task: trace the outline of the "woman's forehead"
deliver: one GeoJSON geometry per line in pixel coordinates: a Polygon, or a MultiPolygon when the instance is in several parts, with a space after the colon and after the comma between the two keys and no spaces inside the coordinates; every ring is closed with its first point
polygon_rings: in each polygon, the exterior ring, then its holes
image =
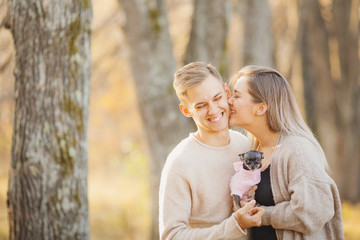
{"type": "Polygon", "coordinates": [[[248,80],[247,76],[243,76],[239,78],[236,82],[234,88],[234,90],[244,90],[248,88],[248,80]]]}

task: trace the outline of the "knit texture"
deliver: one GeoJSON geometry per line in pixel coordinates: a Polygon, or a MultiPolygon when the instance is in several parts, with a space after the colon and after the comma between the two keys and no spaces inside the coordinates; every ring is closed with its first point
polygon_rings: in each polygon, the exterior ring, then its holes
{"type": "Polygon", "coordinates": [[[243,168],[243,161],[239,161],[234,163],[234,168],[236,172],[231,179],[230,183],[231,195],[236,195],[240,196],[240,198],[244,200],[248,200],[246,196],[246,195],[252,187],[260,182],[261,178],[261,171],[260,169],[252,170],[254,171],[247,170],[243,168]]]}
{"type": "Polygon", "coordinates": [[[239,133],[234,131],[230,131],[230,143],[224,147],[212,147],[204,144],[196,139],[192,134],[177,145],[168,157],[162,173],[160,186],[159,205],[159,219],[160,235],[161,239],[197,240],[236,239],[244,239],[246,232],[239,227],[233,215],[232,209],[233,205],[229,186],[231,177],[235,172],[233,168],[233,162],[238,161],[238,154],[250,150],[250,143],[246,137],[239,133]]]}
{"type": "Polygon", "coordinates": [[[278,240],[296,239],[313,240],[340,240],[344,239],[340,197],[336,184],[319,163],[320,156],[314,145],[308,140],[302,137],[292,136],[281,136],[278,147],[275,149],[270,167],[270,177],[275,206],[265,207],[266,212],[262,218],[262,225],[271,225],[275,228],[278,240]]]}

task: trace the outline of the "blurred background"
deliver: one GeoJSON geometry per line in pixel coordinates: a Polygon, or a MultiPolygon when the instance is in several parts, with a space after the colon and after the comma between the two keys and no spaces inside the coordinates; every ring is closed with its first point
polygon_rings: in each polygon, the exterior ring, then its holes
{"type": "MultiPolygon", "coordinates": [[[[88,191],[90,214],[91,239],[156,239],[157,192],[160,173],[167,154],[193,127],[191,123],[179,115],[176,98],[172,89],[172,76],[176,69],[189,62],[199,60],[209,62],[217,67],[226,81],[244,65],[257,64],[276,68],[289,80],[304,116],[323,146],[332,170],[332,176],[337,183],[342,196],[344,224],[346,239],[360,239],[360,151],[359,138],[360,110],[359,21],[360,9],[358,0],[298,0],[294,1],[282,0],[222,0],[216,1],[190,0],[143,1],[113,0],[93,0],[92,42],[91,46],[92,64],[88,136],[88,191]]],[[[9,226],[6,205],[14,113],[14,79],[13,72],[15,64],[14,45],[10,30],[2,27],[0,31],[0,239],[8,239],[9,226]]],[[[6,13],[6,0],[0,0],[0,23],[6,13]]]]}

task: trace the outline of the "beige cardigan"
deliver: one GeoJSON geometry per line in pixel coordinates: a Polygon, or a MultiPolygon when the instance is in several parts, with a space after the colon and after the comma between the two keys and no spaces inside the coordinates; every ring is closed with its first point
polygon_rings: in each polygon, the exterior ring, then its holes
{"type": "Polygon", "coordinates": [[[262,219],[262,225],[271,225],[276,229],[276,233],[279,240],[298,239],[310,239],[339,240],[344,239],[340,198],[336,184],[334,182],[325,171],[318,162],[319,158],[319,154],[313,144],[308,140],[302,137],[290,136],[281,136],[278,147],[274,153],[270,168],[270,173],[271,185],[274,198],[275,206],[269,207],[263,207],[267,210],[262,219]]]}
{"type": "Polygon", "coordinates": [[[247,138],[241,134],[230,130],[230,144],[224,147],[211,147],[200,142],[191,134],[179,144],[175,148],[168,157],[162,173],[160,188],[159,203],[159,219],[160,235],[161,239],[198,240],[237,239],[241,239],[245,236],[246,232],[239,227],[233,215],[232,209],[233,205],[230,193],[229,183],[232,176],[235,172],[233,168],[233,162],[240,160],[238,154],[248,151],[251,146],[247,138]]]}

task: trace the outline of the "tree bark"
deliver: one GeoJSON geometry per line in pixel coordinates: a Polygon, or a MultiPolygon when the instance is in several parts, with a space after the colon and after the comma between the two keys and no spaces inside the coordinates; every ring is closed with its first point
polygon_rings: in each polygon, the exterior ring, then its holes
{"type": "Polygon", "coordinates": [[[271,12],[268,0],[254,0],[250,1],[246,1],[246,8],[244,16],[243,14],[244,24],[244,49],[243,51],[244,65],[248,65],[253,64],[266,66],[271,67],[275,67],[274,55],[274,51],[272,31],[272,23],[271,12]]]}
{"type": "Polygon", "coordinates": [[[168,29],[167,19],[165,9],[164,2],[152,0],[151,1],[141,0],[135,1],[119,0],[126,17],[126,24],[123,26],[130,50],[130,60],[133,76],[135,81],[138,103],[146,136],[150,154],[149,164],[150,172],[150,186],[152,205],[152,220],[151,239],[159,239],[158,224],[158,195],[161,172],[167,156],[175,145],[192,130],[192,122],[180,114],[179,107],[179,103],[172,86],[173,78],[176,68],[172,45],[168,29]]]}
{"type": "Polygon", "coordinates": [[[332,169],[332,174],[339,187],[343,199],[355,202],[360,200],[360,173],[359,130],[358,126],[360,122],[359,113],[359,97],[360,93],[358,44],[359,30],[359,17],[354,9],[359,9],[359,2],[350,0],[342,1],[333,0],[332,11],[323,6],[323,16],[318,1],[307,0],[303,2],[300,22],[303,26],[301,50],[302,54],[302,66],[305,96],[308,122],[318,136],[323,146],[328,160],[332,169]]]}
{"type": "Polygon", "coordinates": [[[9,178],[8,203],[10,230],[10,239],[89,239],[88,203],[87,194],[87,132],[88,124],[89,84],[91,69],[90,38],[92,13],[91,1],[71,1],[11,0],[9,4],[10,18],[10,25],[14,40],[16,53],[15,62],[15,106],[14,127],[9,178]]]}
{"type": "Polygon", "coordinates": [[[346,0],[344,1],[334,0],[333,5],[334,27],[330,33],[331,40],[336,38],[338,46],[337,56],[340,61],[340,71],[339,78],[334,79],[336,85],[334,86],[336,91],[335,96],[339,113],[333,112],[337,121],[334,127],[340,130],[341,136],[339,139],[337,148],[339,152],[337,159],[342,166],[341,172],[342,176],[339,180],[344,198],[356,203],[360,200],[360,130],[359,126],[360,122],[360,71],[359,67],[360,63],[359,56],[359,16],[358,12],[359,8],[359,1],[353,0],[346,0]]]}
{"type": "Polygon", "coordinates": [[[202,0],[195,0],[194,7],[194,11],[192,21],[192,30],[191,28],[190,38],[185,55],[184,64],[196,61],[201,61],[210,63],[217,68],[222,76],[226,78],[228,74],[227,47],[227,38],[229,29],[231,14],[231,1],[229,0],[212,1],[202,0]]]}

